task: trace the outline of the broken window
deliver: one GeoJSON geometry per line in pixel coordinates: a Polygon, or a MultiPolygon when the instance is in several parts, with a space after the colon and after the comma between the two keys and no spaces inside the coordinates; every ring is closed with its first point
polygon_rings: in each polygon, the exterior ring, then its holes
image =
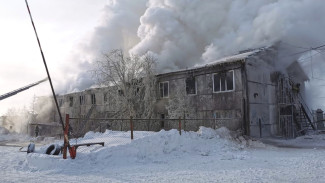
{"type": "Polygon", "coordinates": [[[165,125],[164,121],[165,123],[164,119],[165,121],[165,114],[160,114],[160,118],[162,119],[160,123],[161,129],[164,129],[165,125]]]}
{"type": "Polygon", "coordinates": [[[195,77],[190,77],[186,79],[186,91],[187,95],[194,94],[196,94],[196,82],[195,77]]]}
{"type": "Polygon", "coordinates": [[[91,94],[91,104],[96,104],[96,98],[95,94],[91,94]]]}
{"type": "Polygon", "coordinates": [[[84,96],[83,95],[79,96],[80,104],[80,105],[84,105],[85,103],[84,96]]]}
{"type": "Polygon", "coordinates": [[[169,95],[169,82],[167,81],[165,82],[163,82],[159,83],[160,93],[160,97],[163,98],[167,98],[169,95]]]}
{"type": "Polygon", "coordinates": [[[226,72],[222,72],[213,74],[213,92],[217,92],[232,91],[234,90],[234,71],[233,70],[226,72]]]}
{"type": "Polygon", "coordinates": [[[108,99],[107,98],[107,93],[104,93],[104,103],[106,103],[108,99]]]}
{"type": "Polygon", "coordinates": [[[72,107],[73,105],[73,97],[69,97],[69,106],[72,107]]]}
{"type": "Polygon", "coordinates": [[[63,104],[63,99],[59,99],[59,106],[61,107],[63,104]]]}
{"type": "Polygon", "coordinates": [[[120,89],[119,91],[118,89],[118,95],[120,96],[124,96],[124,91],[120,89]]]}

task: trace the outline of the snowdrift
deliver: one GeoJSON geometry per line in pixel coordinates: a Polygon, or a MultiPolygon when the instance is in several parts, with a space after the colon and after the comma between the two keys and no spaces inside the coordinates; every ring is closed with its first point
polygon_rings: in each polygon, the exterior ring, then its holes
{"type": "MultiPolygon", "coordinates": [[[[71,171],[77,167],[79,172],[88,172],[96,167],[96,170],[103,171],[113,168],[131,166],[135,164],[167,164],[172,161],[182,159],[191,161],[195,157],[208,157],[212,156],[221,160],[241,160],[247,157],[245,149],[251,142],[246,140],[242,137],[238,137],[231,132],[226,128],[220,128],[216,130],[203,127],[197,132],[182,132],[181,136],[177,130],[154,132],[136,132],[138,139],[131,141],[127,140],[123,143],[112,146],[109,144],[105,144],[105,147],[92,147],[87,151],[77,152],[77,158],[74,160],[68,159],[63,161],[62,156],[51,156],[43,154],[31,154],[27,155],[26,160],[22,164],[22,169],[36,171],[49,170],[57,172],[66,171],[71,171]]],[[[78,139],[81,143],[89,140],[111,138],[113,133],[115,138],[122,138],[129,139],[126,134],[127,132],[106,131],[105,133],[98,133],[90,132],[82,139],[78,139]]],[[[109,141],[111,139],[105,139],[109,141]]]]}

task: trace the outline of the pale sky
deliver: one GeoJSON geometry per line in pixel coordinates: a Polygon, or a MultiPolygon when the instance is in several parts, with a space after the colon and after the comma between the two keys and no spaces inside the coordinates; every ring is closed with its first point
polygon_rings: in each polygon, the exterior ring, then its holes
{"type": "MultiPolygon", "coordinates": [[[[45,56],[51,75],[54,79],[54,82],[60,82],[65,76],[65,71],[60,67],[68,62],[74,64],[72,60],[68,58],[77,46],[94,28],[99,23],[102,10],[106,4],[106,0],[30,0],[28,1],[45,56]]],[[[0,0],[0,48],[1,52],[0,57],[0,95],[1,95],[29,84],[45,78],[46,74],[36,39],[24,0],[0,0]]],[[[9,98],[0,101],[0,115],[5,114],[8,108],[23,106],[29,107],[32,99],[34,95],[42,95],[50,93],[50,87],[48,82],[47,82],[9,98]]]]}

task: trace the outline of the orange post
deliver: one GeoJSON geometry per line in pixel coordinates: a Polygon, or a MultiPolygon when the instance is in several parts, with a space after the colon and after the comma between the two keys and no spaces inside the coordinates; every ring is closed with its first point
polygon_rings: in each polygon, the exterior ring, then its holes
{"type": "Polygon", "coordinates": [[[131,140],[133,140],[133,124],[132,115],[130,118],[130,126],[131,130],[130,128],[131,132],[131,140]]]}
{"type": "Polygon", "coordinates": [[[64,140],[63,155],[63,159],[66,159],[67,157],[68,140],[68,136],[69,124],[69,114],[66,114],[66,118],[65,121],[66,121],[64,133],[64,140]]]}
{"type": "Polygon", "coordinates": [[[179,117],[179,133],[181,136],[181,117],[179,117]]]}
{"type": "Polygon", "coordinates": [[[70,157],[73,159],[75,159],[76,155],[76,147],[75,146],[71,146],[69,149],[70,157]]]}

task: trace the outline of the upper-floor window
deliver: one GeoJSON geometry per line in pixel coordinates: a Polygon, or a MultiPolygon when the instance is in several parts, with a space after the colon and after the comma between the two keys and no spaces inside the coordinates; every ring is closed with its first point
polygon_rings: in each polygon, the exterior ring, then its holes
{"type": "Polygon", "coordinates": [[[189,77],[187,78],[186,79],[186,91],[187,95],[196,94],[197,89],[196,86],[196,82],[195,77],[189,77]]]}
{"type": "Polygon", "coordinates": [[[121,89],[118,90],[118,95],[120,96],[124,96],[124,91],[121,89]]]}
{"type": "Polygon", "coordinates": [[[169,95],[169,82],[167,81],[165,82],[160,82],[159,85],[160,97],[165,98],[167,98],[169,95]]]}
{"type": "Polygon", "coordinates": [[[69,97],[69,106],[72,107],[73,105],[73,97],[69,97]]]}
{"type": "Polygon", "coordinates": [[[226,72],[222,72],[213,74],[213,92],[220,92],[233,91],[234,89],[234,71],[233,70],[226,72]]]}
{"type": "Polygon", "coordinates": [[[79,95],[80,105],[84,105],[85,104],[85,100],[84,95],[81,95],[80,97],[79,95]]]}
{"type": "Polygon", "coordinates": [[[105,93],[104,94],[104,102],[105,104],[108,100],[108,96],[107,95],[109,94],[105,93]]]}
{"type": "Polygon", "coordinates": [[[91,104],[96,104],[96,98],[95,94],[91,94],[91,104]]]}
{"type": "Polygon", "coordinates": [[[59,106],[61,107],[63,104],[63,99],[59,99],[59,106]]]}

